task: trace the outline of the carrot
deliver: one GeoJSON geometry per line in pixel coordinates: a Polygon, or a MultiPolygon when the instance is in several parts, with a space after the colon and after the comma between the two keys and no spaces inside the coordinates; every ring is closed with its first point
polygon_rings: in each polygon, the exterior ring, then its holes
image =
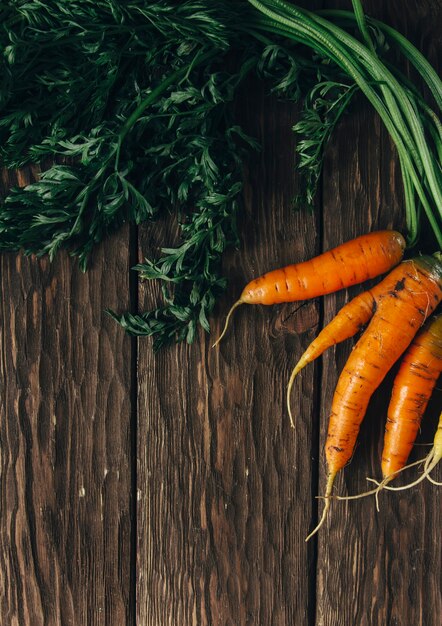
{"type": "Polygon", "coordinates": [[[406,244],[402,235],[398,231],[383,230],[358,237],[307,261],[290,265],[267,273],[249,282],[243,290],[240,297],[233,305],[227,315],[224,329],[214,345],[218,344],[225,334],[233,311],[242,304],[260,304],[269,305],[308,299],[334,292],[343,288],[360,283],[384,273],[396,265],[401,261],[406,244]]]}
{"type": "Polygon", "coordinates": [[[384,298],[385,294],[392,294],[395,298],[402,290],[402,274],[404,270],[402,264],[389,273],[378,285],[358,295],[343,307],[328,325],[320,332],[300,358],[292,371],[287,388],[287,407],[292,428],[294,424],[290,403],[291,392],[295,378],[302,369],[321,355],[327,349],[353,336],[365,326],[374,315],[380,301],[384,298]]]}
{"type": "MultiPolygon", "coordinates": [[[[442,371],[442,314],[428,320],[425,325],[418,333],[405,353],[394,381],[392,394],[388,409],[383,451],[382,456],[382,466],[383,480],[379,482],[367,479],[377,484],[377,488],[354,496],[336,497],[340,500],[348,500],[375,495],[377,503],[380,491],[404,469],[410,467],[405,465],[416,438],[422,418],[436,383],[442,371]]],[[[421,460],[410,465],[420,464],[421,460]]]]}
{"type": "Polygon", "coordinates": [[[287,407],[292,428],[294,424],[290,403],[291,390],[296,376],[304,367],[316,359],[327,349],[353,336],[368,323],[376,311],[378,298],[384,293],[393,292],[398,285],[400,289],[400,278],[402,269],[388,274],[383,281],[373,288],[361,293],[344,306],[333,319],[318,335],[311,343],[301,357],[292,371],[287,388],[287,407]]]}
{"type": "Polygon", "coordinates": [[[396,279],[395,288],[381,293],[376,300],[376,310],[367,328],[350,355],[344,369],[339,378],[333,399],[326,443],[326,457],[328,468],[324,510],[320,522],[306,540],[316,533],[325,521],[329,508],[332,489],[336,475],[351,460],[362,420],[365,414],[370,398],[392,366],[406,349],[425,320],[434,310],[442,299],[442,260],[438,257],[421,256],[412,260],[403,262],[389,274],[396,279]]]}
{"type": "Polygon", "coordinates": [[[382,457],[382,472],[384,479],[391,480],[401,468],[405,466],[419,430],[421,420],[438,378],[442,371],[442,314],[429,321],[416,337],[405,354],[394,382],[391,400],[388,409],[382,457]]]}
{"type": "Polygon", "coordinates": [[[424,463],[424,471],[419,478],[412,482],[403,486],[395,487],[384,484],[386,479],[379,483],[371,478],[370,480],[378,485],[378,490],[384,488],[391,491],[399,491],[411,488],[421,482],[426,478],[435,485],[442,486],[442,483],[435,481],[430,475],[432,471],[442,459],[442,412],[439,418],[439,422],[433,442],[433,446],[429,453],[425,458],[410,464],[401,468],[399,472],[403,471],[418,464],[424,463]]]}

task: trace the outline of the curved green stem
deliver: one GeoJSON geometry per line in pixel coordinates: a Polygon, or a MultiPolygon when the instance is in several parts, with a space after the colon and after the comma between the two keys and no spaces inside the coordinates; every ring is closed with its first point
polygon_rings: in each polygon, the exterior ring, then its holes
{"type": "Polygon", "coordinates": [[[353,9],[355,18],[359,29],[368,47],[372,54],[377,55],[371,38],[368,32],[366,18],[361,4],[359,0],[352,0],[353,9]]]}
{"type": "Polygon", "coordinates": [[[379,59],[375,56],[362,44],[343,30],[332,23],[310,12],[299,10],[281,0],[272,0],[272,4],[279,6],[299,20],[304,15],[324,28],[328,33],[333,35],[359,57],[375,80],[379,81],[379,86],[384,95],[386,103],[396,125],[408,149],[414,158],[418,168],[424,170],[437,207],[442,211],[442,191],[438,183],[433,159],[431,158],[424,134],[422,125],[402,87],[393,75],[379,59]],[[400,113],[400,108],[406,118],[404,120],[400,113]],[[406,122],[410,125],[408,130],[406,122]]]}
{"type": "MultiPolygon", "coordinates": [[[[404,56],[408,59],[425,81],[431,92],[439,108],[442,109],[442,81],[437,73],[425,57],[409,40],[396,30],[388,25],[382,22],[366,16],[367,23],[377,28],[393,40],[404,56]]],[[[329,18],[336,18],[354,23],[355,21],[355,16],[352,12],[343,10],[323,9],[316,12],[319,15],[329,18]]]]}
{"type": "Polygon", "coordinates": [[[408,226],[411,240],[415,240],[417,213],[411,188],[412,183],[421,202],[438,242],[442,247],[442,228],[433,212],[423,186],[427,183],[440,216],[442,209],[442,192],[437,169],[427,147],[422,125],[412,104],[401,86],[388,69],[359,42],[342,30],[318,16],[278,0],[265,1],[249,0],[268,20],[262,20],[262,26],[311,47],[335,62],[356,82],[381,117],[397,148],[403,172],[407,172],[404,182],[406,189],[408,226]],[[381,94],[373,88],[373,79],[378,86],[381,94]],[[426,181],[422,184],[424,172],[426,181]]]}

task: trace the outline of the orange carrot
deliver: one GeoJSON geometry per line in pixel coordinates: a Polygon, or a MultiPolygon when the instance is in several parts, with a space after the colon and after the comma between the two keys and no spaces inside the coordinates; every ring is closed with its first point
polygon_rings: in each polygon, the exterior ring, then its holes
{"type": "Polygon", "coordinates": [[[396,265],[401,261],[406,244],[402,235],[396,231],[385,230],[371,233],[349,241],[312,259],[269,272],[247,284],[240,297],[233,305],[228,313],[223,331],[214,345],[218,344],[226,332],[230,317],[235,308],[242,304],[260,304],[269,305],[308,299],[334,292],[343,288],[360,283],[384,273],[396,265]]]}
{"type": "Polygon", "coordinates": [[[414,481],[405,485],[397,487],[386,485],[386,478],[380,483],[372,479],[368,479],[377,485],[376,493],[383,488],[392,491],[400,491],[411,488],[426,479],[427,479],[435,485],[442,486],[442,483],[434,480],[430,475],[432,471],[442,459],[442,412],[439,417],[439,421],[432,447],[427,457],[403,467],[398,471],[401,472],[413,466],[424,463],[424,470],[420,477],[414,481]]]}
{"type": "MultiPolygon", "coordinates": [[[[426,461],[426,459],[418,461],[407,466],[405,465],[416,438],[422,418],[433,390],[442,371],[442,315],[428,319],[425,325],[417,334],[402,358],[400,367],[394,381],[392,394],[387,414],[387,420],[382,457],[383,480],[379,482],[372,479],[367,479],[376,483],[377,488],[352,496],[337,496],[338,500],[350,500],[368,496],[375,495],[377,504],[380,491],[403,470],[426,461]]],[[[441,457],[437,457],[438,451],[436,440],[436,464],[441,457]]],[[[442,446],[442,435],[438,435],[441,440],[442,446]]]]}
{"type": "Polygon", "coordinates": [[[382,457],[382,471],[384,479],[390,480],[395,477],[396,473],[405,466],[419,430],[421,420],[439,376],[442,371],[442,314],[429,321],[416,337],[405,354],[394,382],[391,399],[388,410],[382,457]]]}
{"type": "Polygon", "coordinates": [[[402,264],[393,270],[376,286],[358,295],[343,307],[328,325],[320,332],[300,358],[292,371],[287,388],[287,407],[290,419],[291,425],[294,426],[293,418],[290,403],[291,390],[296,376],[305,366],[315,360],[328,348],[353,336],[365,326],[373,316],[380,302],[386,294],[390,294],[395,298],[403,290],[402,277],[404,269],[402,264]]]}
{"type": "Polygon", "coordinates": [[[310,344],[293,369],[288,383],[286,399],[288,412],[292,428],[294,424],[290,403],[291,390],[296,376],[305,366],[315,360],[327,349],[353,336],[365,326],[373,316],[377,306],[377,299],[383,293],[394,290],[400,283],[399,277],[402,270],[398,270],[398,273],[391,272],[383,281],[373,288],[361,293],[344,306],[333,319],[318,335],[310,344]]]}
{"type": "Polygon", "coordinates": [[[355,346],[338,381],[333,400],[326,444],[326,456],[328,471],[324,510],[319,524],[307,538],[308,539],[319,529],[325,520],[330,504],[330,498],[334,481],[337,474],[351,460],[362,420],[365,414],[370,398],[392,366],[406,349],[425,320],[434,310],[442,299],[442,260],[435,257],[422,256],[402,263],[390,273],[396,279],[395,288],[381,293],[376,299],[376,310],[366,330],[355,346]]]}

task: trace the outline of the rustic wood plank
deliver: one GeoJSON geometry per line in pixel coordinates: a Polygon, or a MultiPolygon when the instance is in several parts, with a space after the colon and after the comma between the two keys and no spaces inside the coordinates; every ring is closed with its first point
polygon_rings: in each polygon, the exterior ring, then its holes
{"type": "MultiPolygon", "coordinates": [[[[440,498],[438,490],[427,482],[412,491],[395,494],[382,494],[381,511],[377,514],[373,498],[333,505],[329,522],[319,535],[317,591],[317,624],[321,626],[340,624],[376,625],[403,624],[434,626],[440,622],[441,604],[441,553],[438,543],[441,521],[440,498]]],[[[325,249],[343,240],[371,229],[387,227],[401,227],[403,220],[401,180],[395,152],[384,128],[367,106],[345,118],[329,151],[324,174],[323,203],[325,249]]],[[[393,371],[374,395],[363,426],[354,458],[336,482],[336,494],[354,494],[368,489],[367,476],[380,477],[380,458],[385,417],[393,376],[393,371]]],[[[404,32],[437,65],[440,47],[435,44],[441,33],[442,3],[393,2],[385,3],[372,0],[363,3],[367,12],[386,21],[404,32]]],[[[323,368],[321,416],[321,469],[320,492],[324,491],[326,471],[323,450],[330,407],[336,382],[354,342],[348,342],[326,353],[323,359],[323,368]]],[[[325,323],[331,318],[348,298],[359,292],[360,287],[325,298],[325,323]]],[[[420,437],[420,442],[433,440],[437,407],[440,411],[441,393],[434,398],[420,437]]],[[[425,448],[415,448],[412,460],[425,455],[425,448]]],[[[348,3],[333,2],[342,7],[348,3]]],[[[421,248],[425,252],[425,239],[421,248]]]]}
{"type": "MultiPolygon", "coordinates": [[[[309,344],[322,320],[322,305],[313,301],[296,312],[297,306],[244,308],[236,313],[232,330],[218,351],[210,349],[211,340],[202,334],[194,347],[178,346],[153,356],[148,340],[139,341],[137,576],[137,623],[149,626],[168,624],[401,624],[406,610],[407,623],[433,625],[440,614],[440,551],[433,550],[441,520],[436,488],[428,485],[402,496],[384,497],[382,512],[376,516],[371,500],[334,508],[330,525],[320,536],[316,587],[316,541],[304,546],[303,538],[316,517],[317,463],[323,477],[322,444],[318,447],[317,421],[320,413],[322,430],[336,379],[351,346],[340,346],[300,375],[293,393],[300,405],[296,433],[288,427],[285,411],[285,384],[295,357],[309,344]]],[[[66,255],[59,255],[54,265],[13,255],[1,255],[0,413],[0,535],[0,622],[7,624],[128,624],[135,618],[131,582],[131,455],[130,390],[134,363],[131,342],[102,311],[107,305],[121,310],[129,308],[127,230],[97,249],[92,270],[84,277],[66,255]]],[[[368,229],[401,224],[400,197],[395,194],[400,179],[391,144],[383,128],[367,108],[344,121],[328,156],[324,185],[324,226],[315,215],[293,214],[289,204],[294,193],[291,125],[296,116],[295,109],[251,91],[243,107],[249,131],[259,135],[264,148],[261,156],[250,162],[242,231],[247,234],[243,250],[229,255],[224,266],[231,279],[229,291],[211,322],[216,336],[228,307],[248,279],[272,267],[305,258],[368,229]]],[[[399,27],[435,60],[440,3],[433,0],[406,5],[372,0],[365,7],[399,27]]],[[[365,485],[365,475],[378,473],[379,444],[390,376],[374,399],[355,460],[336,484],[341,493],[354,493],[365,485]]],[[[174,226],[165,224],[140,231],[140,257],[177,238],[174,226]]],[[[355,290],[325,298],[324,316],[327,321],[355,290]]],[[[140,285],[140,309],[148,308],[160,298],[156,285],[140,285]]],[[[421,436],[428,441],[432,429],[428,426],[421,436]]],[[[327,4],[348,8],[348,1],[327,4]]]]}
{"type": "Polygon", "coordinates": [[[97,248],[87,275],[80,272],[75,261],[61,253],[54,262],[10,254],[0,255],[0,405],[1,417],[0,502],[0,623],[10,626],[105,626],[131,623],[130,589],[131,547],[131,342],[104,311],[105,307],[124,308],[129,307],[128,270],[128,230],[119,234],[97,248]]]}
{"type": "MultiPolygon", "coordinates": [[[[297,306],[265,307],[245,307],[237,311],[231,329],[218,350],[209,348],[213,339],[202,335],[192,347],[180,345],[153,355],[149,343],[139,342],[138,551],[137,622],[146,626],[169,625],[283,625],[311,623],[314,609],[314,545],[305,545],[304,539],[317,505],[311,495],[315,467],[310,452],[315,437],[313,368],[302,378],[296,433],[290,428],[285,408],[285,388],[295,355],[313,338],[318,322],[318,307],[311,301],[296,313],[297,306]]],[[[319,250],[318,214],[294,213],[290,205],[295,192],[293,169],[294,140],[289,130],[297,117],[293,105],[281,104],[251,89],[245,100],[244,118],[248,121],[247,130],[258,136],[263,145],[262,155],[251,160],[245,193],[246,207],[240,228],[245,240],[242,250],[229,254],[224,268],[230,279],[230,288],[212,320],[213,336],[218,336],[228,308],[247,281],[266,270],[313,256],[319,250]]],[[[171,226],[141,231],[142,256],[175,239],[171,226]]],[[[142,284],[140,292],[140,308],[153,307],[159,296],[156,285],[142,284]]]]}

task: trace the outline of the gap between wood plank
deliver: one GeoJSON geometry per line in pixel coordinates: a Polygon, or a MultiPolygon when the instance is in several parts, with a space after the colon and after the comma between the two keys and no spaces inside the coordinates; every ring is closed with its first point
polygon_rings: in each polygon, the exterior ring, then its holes
{"type": "MultiPolygon", "coordinates": [[[[311,485],[312,511],[312,526],[306,533],[311,531],[319,522],[319,501],[315,496],[319,495],[320,475],[321,444],[320,431],[320,422],[322,407],[321,396],[323,377],[322,357],[314,362],[314,375],[313,380],[318,382],[314,395],[313,406],[313,412],[317,417],[316,426],[312,428],[311,457],[312,461],[311,466],[311,472],[312,476],[311,485]]],[[[309,616],[311,626],[315,626],[317,618],[317,589],[318,567],[318,534],[313,539],[313,554],[312,558],[313,568],[313,572],[309,577],[309,604],[312,608],[309,616]]],[[[321,178],[317,193],[317,207],[314,209],[318,211],[317,226],[319,254],[324,253],[324,223],[323,200],[323,178],[321,173],[321,178]]],[[[318,310],[318,329],[324,328],[324,299],[319,297],[317,306],[318,310]]]]}
{"type": "MultiPolygon", "coordinates": [[[[130,506],[131,520],[130,561],[128,621],[132,626],[136,626],[137,604],[137,557],[138,535],[137,518],[138,514],[137,495],[138,486],[137,463],[138,427],[138,337],[131,337],[130,390],[130,402],[131,406],[130,421],[130,451],[131,455],[130,462],[131,486],[130,506]]],[[[138,263],[138,227],[135,223],[129,227],[129,297],[130,311],[133,315],[138,313],[139,305],[138,289],[139,285],[138,273],[131,269],[138,263]]]]}

